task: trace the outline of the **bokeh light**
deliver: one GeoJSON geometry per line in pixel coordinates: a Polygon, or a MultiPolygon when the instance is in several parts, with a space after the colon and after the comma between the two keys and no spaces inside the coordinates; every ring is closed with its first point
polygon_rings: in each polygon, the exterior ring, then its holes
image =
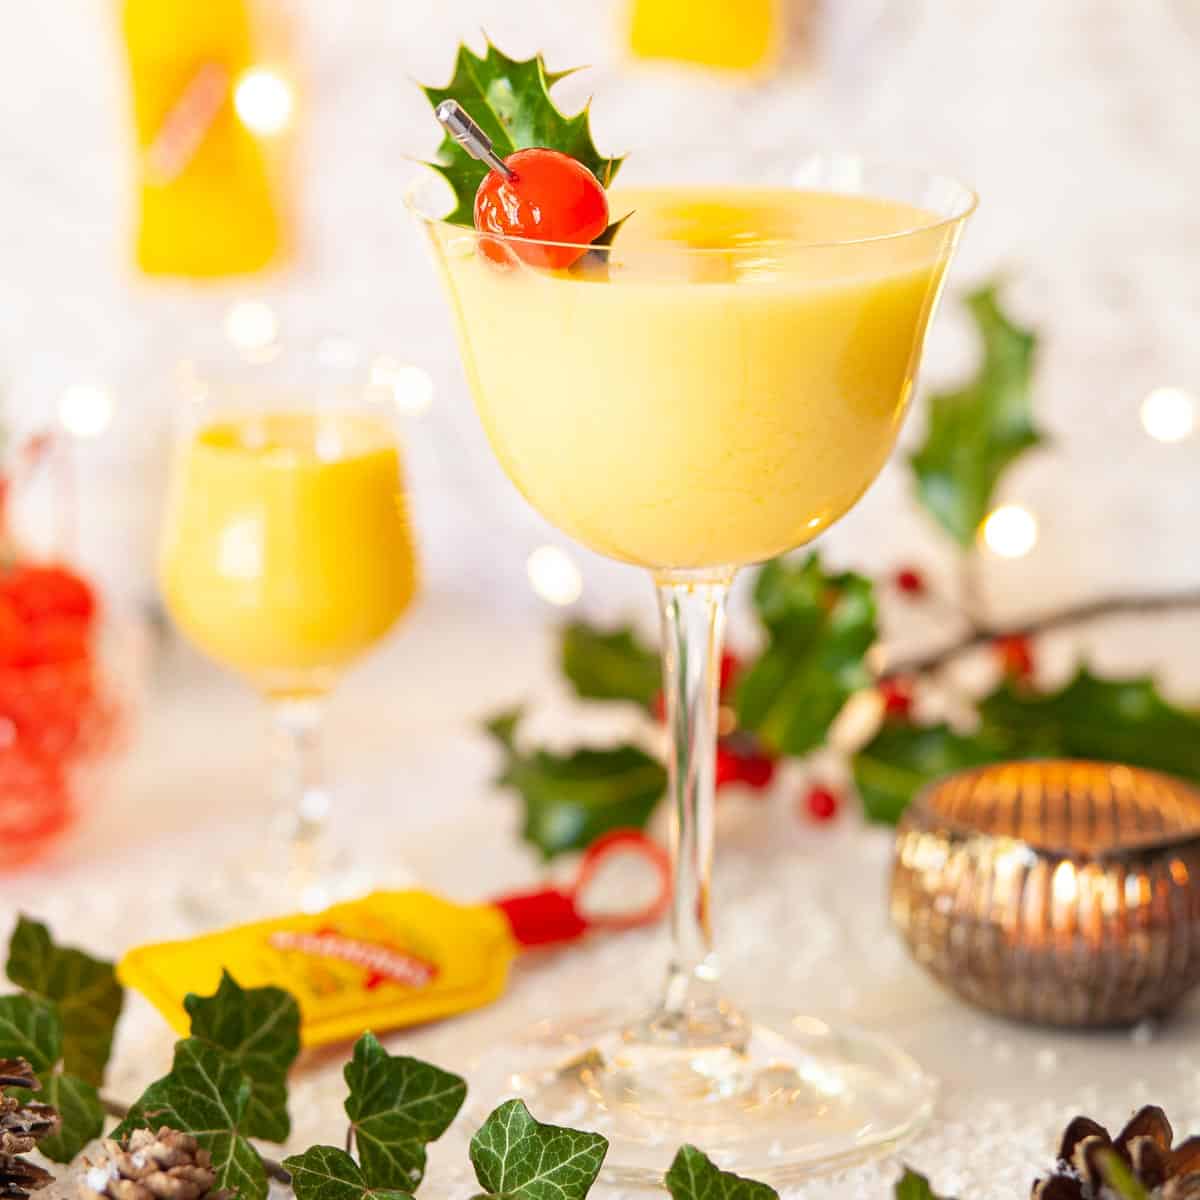
{"type": "Polygon", "coordinates": [[[1180,387],[1159,387],[1148,393],[1141,405],[1140,414],[1142,425],[1148,435],[1158,441],[1166,443],[1178,442],[1190,436],[1195,430],[1197,399],[1193,394],[1180,387]]]}
{"type": "Polygon", "coordinates": [[[226,315],[224,325],[226,335],[232,344],[241,350],[259,350],[271,345],[278,335],[279,324],[277,316],[269,305],[261,301],[239,301],[232,305],[226,315]]]}
{"type": "Polygon", "coordinates": [[[391,358],[381,356],[373,362],[371,372],[371,384],[375,386],[388,389],[397,407],[403,412],[416,415],[425,412],[434,400],[434,382],[428,371],[415,365],[401,363],[391,358]]]}
{"type": "Polygon", "coordinates": [[[557,606],[566,606],[577,600],[582,593],[583,583],[581,572],[572,558],[559,546],[545,545],[533,550],[527,562],[527,570],[531,585],[535,593],[548,603],[557,606]]]}
{"type": "Polygon", "coordinates": [[[1004,558],[1018,558],[1026,555],[1035,547],[1038,536],[1038,525],[1034,514],[1024,507],[1016,504],[1005,504],[994,509],[983,522],[981,533],[983,542],[992,553],[1004,558]]]}
{"type": "Polygon", "coordinates": [[[248,129],[260,135],[269,136],[280,133],[288,127],[295,106],[292,88],[288,81],[271,69],[259,66],[248,69],[239,77],[234,90],[234,106],[239,119],[248,129]]]}
{"type": "Polygon", "coordinates": [[[111,424],[113,416],[113,406],[110,394],[102,387],[91,384],[75,384],[65,388],[59,397],[58,416],[62,428],[71,435],[83,438],[97,437],[104,433],[111,424]]]}

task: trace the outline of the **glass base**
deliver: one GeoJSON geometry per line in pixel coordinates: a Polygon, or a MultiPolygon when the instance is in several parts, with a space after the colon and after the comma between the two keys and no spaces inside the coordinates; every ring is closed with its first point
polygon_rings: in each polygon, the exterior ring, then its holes
{"type": "Polygon", "coordinates": [[[268,839],[242,856],[217,864],[212,872],[193,879],[180,896],[180,906],[185,916],[199,927],[213,928],[299,912],[318,912],[334,904],[363,896],[380,887],[403,887],[411,883],[411,876],[401,869],[383,871],[355,859],[345,848],[321,838],[291,845],[268,839]]]}
{"type": "Polygon", "coordinates": [[[757,1013],[734,1044],[691,1045],[643,1039],[648,1023],[605,1014],[570,1023],[543,1023],[519,1044],[489,1053],[476,1063],[471,1077],[476,1123],[505,1097],[521,1096],[538,1120],[601,1132],[611,1141],[601,1178],[617,1186],[659,1186],[678,1148],[687,1142],[700,1148],[721,1167],[774,1185],[802,1180],[885,1153],[915,1134],[932,1114],[937,1085],[906,1054],[882,1037],[789,1014],[757,1013]]]}

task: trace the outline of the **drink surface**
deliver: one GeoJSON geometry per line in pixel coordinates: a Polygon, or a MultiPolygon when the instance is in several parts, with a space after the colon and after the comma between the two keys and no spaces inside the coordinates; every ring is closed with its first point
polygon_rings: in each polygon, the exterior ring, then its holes
{"type": "Polygon", "coordinates": [[[341,669],[381,638],[410,603],[415,584],[415,561],[396,442],[386,426],[364,415],[299,412],[263,412],[212,421],[181,449],[168,506],[161,565],[162,583],[169,610],[187,637],[214,659],[246,675],[266,690],[284,693],[325,690],[341,669]]]}
{"type": "Polygon", "coordinates": [[[908,205],[850,194],[736,188],[614,190],[609,211],[632,214],[617,236],[611,256],[599,252],[569,273],[532,270],[513,260],[507,268],[476,252],[473,237],[444,224],[431,227],[455,302],[466,367],[484,426],[506,472],[535,508],[567,533],[607,556],[662,570],[731,566],[758,561],[805,543],[851,507],[884,465],[906,411],[924,334],[958,227],[908,205]]]}

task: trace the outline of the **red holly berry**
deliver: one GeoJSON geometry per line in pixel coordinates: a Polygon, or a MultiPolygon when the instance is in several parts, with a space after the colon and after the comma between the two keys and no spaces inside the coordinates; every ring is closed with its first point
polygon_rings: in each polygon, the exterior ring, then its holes
{"type": "Polygon", "coordinates": [[[1024,635],[1016,634],[999,637],[993,641],[992,648],[1004,673],[1012,679],[1024,682],[1032,678],[1035,668],[1035,660],[1031,638],[1024,635]]]}
{"type": "Polygon", "coordinates": [[[740,659],[732,652],[727,650],[722,653],[719,671],[719,686],[720,694],[724,698],[734,685],[741,668],[740,659]]]}
{"type": "Polygon", "coordinates": [[[804,806],[810,818],[819,822],[827,822],[835,817],[840,805],[840,800],[836,792],[825,786],[818,784],[810,787],[804,797],[804,806]]]}
{"type": "Polygon", "coordinates": [[[915,568],[907,567],[898,570],[894,576],[894,583],[898,591],[908,596],[915,597],[923,596],[928,588],[923,574],[915,568]]]}
{"type": "Polygon", "coordinates": [[[773,758],[756,750],[743,755],[740,760],[740,778],[750,789],[761,790],[767,788],[775,778],[776,762],[773,758]]]}
{"type": "Polygon", "coordinates": [[[715,786],[717,790],[740,781],[742,768],[740,758],[736,751],[725,744],[721,743],[717,745],[715,764],[715,786]]]}
{"type": "Polygon", "coordinates": [[[914,696],[912,681],[904,677],[891,677],[881,681],[878,689],[883,702],[885,716],[908,720],[911,714],[914,696]]]}
{"type": "Polygon", "coordinates": [[[608,206],[604,189],[588,168],[568,154],[544,148],[530,148],[510,154],[504,162],[515,175],[511,180],[492,170],[481,183],[475,197],[474,214],[477,231],[532,241],[511,241],[502,246],[481,238],[481,249],[489,258],[503,260],[504,249],[509,249],[531,266],[563,270],[578,260],[608,225],[608,206]]]}
{"type": "Polygon", "coordinates": [[[10,601],[0,593],[0,667],[21,665],[26,662],[29,646],[29,632],[27,624],[10,601]]]}
{"type": "Polygon", "coordinates": [[[23,565],[14,568],[0,577],[0,592],[26,622],[33,623],[48,617],[72,618],[89,623],[95,614],[97,606],[95,594],[87,582],[68,568],[58,565],[23,565]]]}

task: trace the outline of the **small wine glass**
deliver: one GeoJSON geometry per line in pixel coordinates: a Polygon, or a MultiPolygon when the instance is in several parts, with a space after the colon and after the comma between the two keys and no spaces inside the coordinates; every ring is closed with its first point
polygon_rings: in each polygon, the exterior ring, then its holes
{"type": "Polygon", "coordinates": [[[188,899],[187,908],[205,921],[239,920],[298,909],[310,912],[370,889],[373,881],[364,863],[330,841],[325,827],[331,798],[322,764],[320,734],[328,695],[347,669],[382,641],[411,603],[416,585],[416,555],[408,515],[392,391],[373,383],[369,369],[339,341],[306,347],[279,347],[183,365],[180,435],[172,470],[161,543],[160,580],[166,606],[178,628],[197,648],[250,683],[267,702],[272,732],[271,796],[280,815],[276,846],[256,846],[252,856],[226,863],[188,899]]]}

